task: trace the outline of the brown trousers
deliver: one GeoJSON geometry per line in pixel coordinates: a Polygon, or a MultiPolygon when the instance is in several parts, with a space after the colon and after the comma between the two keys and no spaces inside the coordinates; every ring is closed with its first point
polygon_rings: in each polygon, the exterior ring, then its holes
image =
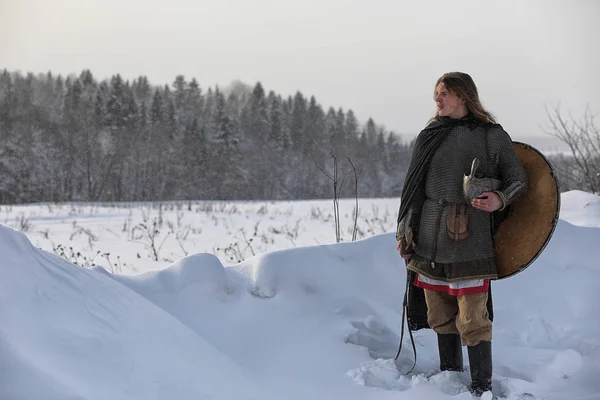
{"type": "Polygon", "coordinates": [[[425,298],[428,309],[428,322],[431,328],[436,332],[442,334],[460,334],[462,345],[473,346],[478,344],[482,341],[492,341],[492,323],[489,318],[488,310],[486,305],[488,296],[488,292],[456,296],[441,292],[424,289],[425,298]]]}

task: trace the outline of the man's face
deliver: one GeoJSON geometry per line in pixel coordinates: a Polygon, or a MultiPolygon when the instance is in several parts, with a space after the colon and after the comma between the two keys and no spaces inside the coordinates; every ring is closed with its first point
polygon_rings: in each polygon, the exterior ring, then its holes
{"type": "Polygon", "coordinates": [[[465,111],[464,101],[459,98],[456,93],[447,89],[445,83],[441,82],[435,89],[435,99],[437,106],[439,116],[446,116],[454,118],[461,118],[465,115],[465,111]]]}

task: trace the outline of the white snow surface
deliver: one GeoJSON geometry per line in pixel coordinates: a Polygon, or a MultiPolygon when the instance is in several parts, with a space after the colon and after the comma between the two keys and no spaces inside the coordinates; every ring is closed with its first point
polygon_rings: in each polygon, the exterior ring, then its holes
{"type": "MultiPolygon", "coordinates": [[[[436,337],[431,330],[416,331],[417,366],[409,376],[403,375],[413,364],[411,344],[406,334],[400,359],[394,363],[399,337],[406,270],[395,248],[393,212],[397,199],[359,200],[372,208],[362,213],[363,238],[357,241],[325,244],[335,238],[326,202],[242,203],[221,206],[221,211],[237,209],[226,218],[214,208],[202,220],[194,219],[188,205],[161,211],[161,217],[171,221],[170,235],[163,232],[156,239],[163,242],[158,259],[148,259],[150,242],[131,228],[141,221],[140,211],[149,222],[149,211],[130,206],[33,205],[1,208],[6,216],[0,232],[0,400],[43,399],[342,399],[346,400],[469,399],[469,372],[439,372],[436,337]],[[82,251],[89,261],[99,249],[112,255],[97,257],[98,265],[84,268],[55,255],[57,242],[82,251]],[[232,243],[232,231],[242,240],[254,238],[262,245],[244,241],[238,253],[251,249],[256,254],[231,265],[223,253],[211,254],[210,248],[225,248],[232,243]],[[198,234],[195,240],[183,240],[182,226],[198,234]],[[374,227],[387,225],[388,232],[376,232],[374,227]],[[281,235],[275,225],[289,229],[281,235]],[[270,226],[260,232],[257,223],[270,226]]],[[[600,197],[574,190],[563,194],[560,221],[547,249],[529,268],[513,277],[492,283],[495,315],[493,333],[493,398],[514,400],[537,399],[600,400],[600,197]]],[[[351,221],[352,201],[342,201],[343,227],[351,221]]],[[[82,265],[83,255],[70,257],[82,265]]]]}

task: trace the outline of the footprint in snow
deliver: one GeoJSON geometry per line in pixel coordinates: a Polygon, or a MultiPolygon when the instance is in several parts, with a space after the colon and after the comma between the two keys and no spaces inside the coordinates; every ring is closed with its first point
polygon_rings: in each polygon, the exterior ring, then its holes
{"type": "Polygon", "coordinates": [[[374,359],[392,359],[395,357],[399,341],[399,336],[382,323],[380,319],[372,315],[362,320],[356,321],[352,321],[351,324],[356,329],[353,333],[348,334],[345,341],[352,344],[367,348],[370,356],[374,359]]]}

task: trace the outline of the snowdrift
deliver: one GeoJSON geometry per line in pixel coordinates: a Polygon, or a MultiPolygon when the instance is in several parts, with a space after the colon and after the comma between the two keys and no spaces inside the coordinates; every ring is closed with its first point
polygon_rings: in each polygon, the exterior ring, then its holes
{"type": "MultiPolygon", "coordinates": [[[[200,399],[468,399],[468,373],[437,373],[437,348],[433,331],[419,331],[415,336],[418,354],[418,365],[411,377],[401,374],[413,364],[408,337],[398,363],[392,361],[398,345],[405,275],[402,261],[396,253],[394,234],[379,235],[357,242],[292,249],[259,255],[227,269],[213,254],[195,254],[179,260],[164,269],[132,276],[113,275],[101,268],[86,270],[33,246],[25,235],[0,225],[0,391],[0,399],[200,399]]],[[[561,219],[547,250],[526,270],[512,278],[494,283],[494,393],[498,398],[521,399],[525,394],[544,399],[600,399],[600,290],[600,198],[581,192],[564,193],[561,219]]]]}
{"type": "Polygon", "coordinates": [[[138,294],[103,274],[77,267],[56,256],[34,248],[24,235],[0,225],[0,273],[0,399],[140,399],[163,398],[192,399],[204,398],[225,399],[235,398],[242,390],[246,398],[261,399],[259,388],[245,376],[246,372],[185,325],[138,294]]]}

